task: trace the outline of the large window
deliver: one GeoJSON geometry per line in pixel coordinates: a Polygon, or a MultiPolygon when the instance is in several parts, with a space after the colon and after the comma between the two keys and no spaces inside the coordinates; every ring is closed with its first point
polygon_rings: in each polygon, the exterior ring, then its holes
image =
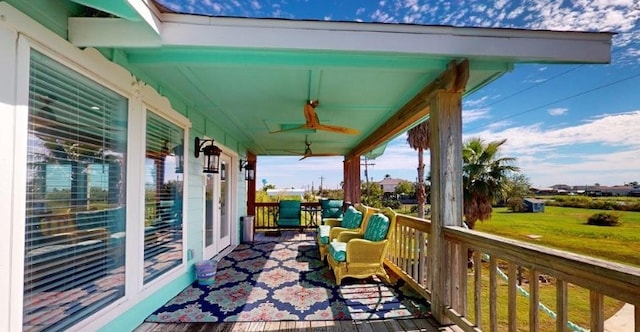
{"type": "Polygon", "coordinates": [[[63,330],[103,308],[124,295],[125,217],[125,174],[127,127],[127,99],[38,52],[32,50],[30,62],[29,97],[29,112],[26,213],[23,327],[24,331],[54,331],[63,330]]]}
{"type": "Polygon", "coordinates": [[[148,282],[177,266],[183,262],[182,246],[183,167],[183,147],[184,129],[164,119],[149,110],[147,113],[146,136],[145,191],[144,249],[144,283],[148,282]]]}

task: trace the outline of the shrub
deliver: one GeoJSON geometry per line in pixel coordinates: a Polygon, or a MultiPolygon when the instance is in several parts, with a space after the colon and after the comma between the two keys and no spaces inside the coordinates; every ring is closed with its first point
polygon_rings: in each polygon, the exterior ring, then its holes
{"type": "Polygon", "coordinates": [[[526,206],[523,199],[521,198],[509,198],[506,203],[507,207],[513,212],[522,212],[526,210],[526,206]]]}
{"type": "Polygon", "coordinates": [[[616,226],[620,225],[620,214],[614,213],[596,213],[588,218],[587,225],[607,226],[616,226]]]}
{"type": "Polygon", "coordinates": [[[402,205],[400,201],[391,199],[385,199],[387,200],[383,200],[382,205],[386,207],[389,207],[393,209],[397,209],[401,208],[402,205]]]}

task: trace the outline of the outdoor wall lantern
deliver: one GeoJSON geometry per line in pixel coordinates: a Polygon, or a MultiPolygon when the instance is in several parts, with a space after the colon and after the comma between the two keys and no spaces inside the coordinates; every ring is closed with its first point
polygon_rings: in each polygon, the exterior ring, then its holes
{"type": "Polygon", "coordinates": [[[173,149],[173,152],[175,156],[176,160],[175,173],[183,173],[184,161],[184,148],[183,144],[180,144],[173,149]]]}
{"type": "Polygon", "coordinates": [[[245,175],[245,180],[248,181],[254,181],[255,179],[255,166],[248,160],[242,160],[241,158],[240,163],[240,171],[242,171],[244,167],[245,175]]]}
{"type": "Polygon", "coordinates": [[[195,158],[198,158],[201,152],[204,156],[204,160],[203,173],[219,173],[219,169],[220,165],[219,163],[220,159],[221,149],[214,145],[214,139],[201,139],[197,137],[195,139],[195,147],[194,154],[195,158]]]}

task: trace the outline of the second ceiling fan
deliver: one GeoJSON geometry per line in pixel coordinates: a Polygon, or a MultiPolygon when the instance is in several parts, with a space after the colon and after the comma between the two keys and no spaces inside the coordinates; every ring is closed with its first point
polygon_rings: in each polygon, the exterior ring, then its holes
{"type": "MultiPolygon", "coordinates": [[[[333,153],[313,153],[311,149],[311,145],[312,143],[308,141],[308,140],[305,136],[305,148],[304,152],[299,160],[300,161],[305,159],[309,157],[318,157],[337,156],[341,156],[341,154],[333,153]]],[[[294,151],[288,151],[294,153],[298,153],[300,152],[294,151]]]]}

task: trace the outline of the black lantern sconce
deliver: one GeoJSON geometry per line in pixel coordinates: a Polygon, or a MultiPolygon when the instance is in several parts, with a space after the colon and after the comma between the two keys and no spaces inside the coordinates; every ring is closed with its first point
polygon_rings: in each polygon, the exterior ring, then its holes
{"type": "Polygon", "coordinates": [[[245,180],[248,181],[254,181],[255,179],[255,167],[250,161],[241,159],[240,162],[240,171],[242,171],[244,167],[245,175],[245,180]]]}
{"type": "Polygon", "coordinates": [[[203,173],[219,173],[220,165],[219,163],[220,159],[221,149],[214,145],[214,139],[201,139],[197,137],[195,139],[195,145],[194,154],[195,158],[198,158],[201,152],[204,156],[204,160],[203,173]]]}
{"type": "Polygon", "coordinates": [[[180,144],[173,149],[173,152],[175,156],[176,165],[175,168],[175,173],[183,173],[184,161],[184,145],[180,144]]]}

